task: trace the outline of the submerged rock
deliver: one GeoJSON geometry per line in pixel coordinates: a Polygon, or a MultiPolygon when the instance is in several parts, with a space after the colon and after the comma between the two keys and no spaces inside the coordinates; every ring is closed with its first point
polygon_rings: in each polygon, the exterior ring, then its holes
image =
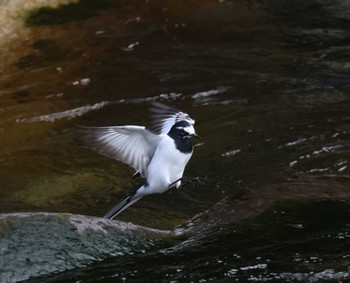
{"type": "Polygon", "coordinates": [[[195,216],[185,225],[177,229],[178,232],[201,232],[212,229],[214,227],[232,224],[251,218],[255,217],[279,203],[291,200],[309,200],[313,201],[326,200],[348,200],[350,196],[350,178],[346,176],[327,175],[321,176],[313,176],[301,176],[287,180],[284,182],[248,189],[243,195],[229,197],[222,200],[206,211],[195,216]]]}
{"type": "Polygon", "coordinates": [[[38,213],[17,213],[0,215],[0,282],[15,282],[50,273],[62,271],[85,266],[91,263],[111,257],[143,252],[150,249],[156,244],[172,235],[172,232],[145,228],[128,223],[72,214],[38,213]]]}

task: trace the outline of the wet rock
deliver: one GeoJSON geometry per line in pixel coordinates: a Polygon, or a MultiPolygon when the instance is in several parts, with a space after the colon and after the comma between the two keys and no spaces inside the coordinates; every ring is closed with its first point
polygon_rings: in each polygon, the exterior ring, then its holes
{"type": "Polygon", "coordinates": [[[128,223],[78,215],[45,213],[20,213],[16,214],[0,214],[0,282],[16,282],[41,275],[81,267],[108,257],[139,253],[151,249],[154,244],[169,237],[172,232],[144,228],[128,223]]]}

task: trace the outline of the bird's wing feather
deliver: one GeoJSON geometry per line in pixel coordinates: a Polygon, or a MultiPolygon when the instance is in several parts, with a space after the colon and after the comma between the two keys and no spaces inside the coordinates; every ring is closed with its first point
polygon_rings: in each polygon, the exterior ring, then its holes
{"type": "Polygon", "coordinates": [[[182,112],[177,109],[163,104],[158,102],[153,102],[150,109],[152,116],[153,121],[151,125],[151,130],[158,134],[168,134],[172,126],[176,123],[180,121],[184,120],[188,122],[194,126],[195,121],[186,113],[182,112]]]}
{"type": "Polygon", "coordinates": [[[100,153],[121,161],[129,165],[139,172],[140,172],[144,177],[148,166],[154,154],[156,148],[161,138],[141,126],[113,126],[109,127],[80,127],[84,132],[84,143],[91,147],[100,153]]]}

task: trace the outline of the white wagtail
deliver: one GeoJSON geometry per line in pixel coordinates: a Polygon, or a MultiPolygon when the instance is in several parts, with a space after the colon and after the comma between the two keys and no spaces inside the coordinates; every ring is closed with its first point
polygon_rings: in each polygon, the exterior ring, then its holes
{"type": "Polygon", "coordinates": [[[154,102],[151,109],[153,121],[151,129],[141,126],[128,125],[122,126],[98,127],[84,127],[86,142],[92,148],[103,154],[121,161],[133,167],[136,171],[135,176],[140,175],[145,178],[145,182],[126,198],[113,207],[103,218],[112,219],[118,214],[144,196],[157,193],[162,193],[173,187],[180,188],[184,170],[193,153],[192,137],[200,138],[196,133],[194,127],[195,121],[189,117],[189,115],[174,108],[163,104],[154,102]]]}

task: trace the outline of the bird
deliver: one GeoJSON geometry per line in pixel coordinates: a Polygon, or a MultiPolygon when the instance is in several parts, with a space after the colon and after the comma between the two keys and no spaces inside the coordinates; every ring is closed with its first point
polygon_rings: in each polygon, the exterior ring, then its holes
{"type": "Polygon", "coordinates": [[[159,194],[164,192],[173,187],[180,188],[184,178],[183,175],[185,168],[193,153],[193,149],[192,138],[201,138],[197,134],[194,128],[195,121],[186,113],[181,111],[174,107],[158,102],[153,102],[150,109],[152,120],[151,127],[131,125],[98,127],[83,127],[84,131],[84,142],[91,148],[104,155],[111,157],[124,163],[135,169],[136,171],[133,177],[141,176],[145,180],[142,184],[128,196],[117,204],[105,214],[104,218],[108,219],[112,219],[124,210],[146,195],[159,194]]]}

